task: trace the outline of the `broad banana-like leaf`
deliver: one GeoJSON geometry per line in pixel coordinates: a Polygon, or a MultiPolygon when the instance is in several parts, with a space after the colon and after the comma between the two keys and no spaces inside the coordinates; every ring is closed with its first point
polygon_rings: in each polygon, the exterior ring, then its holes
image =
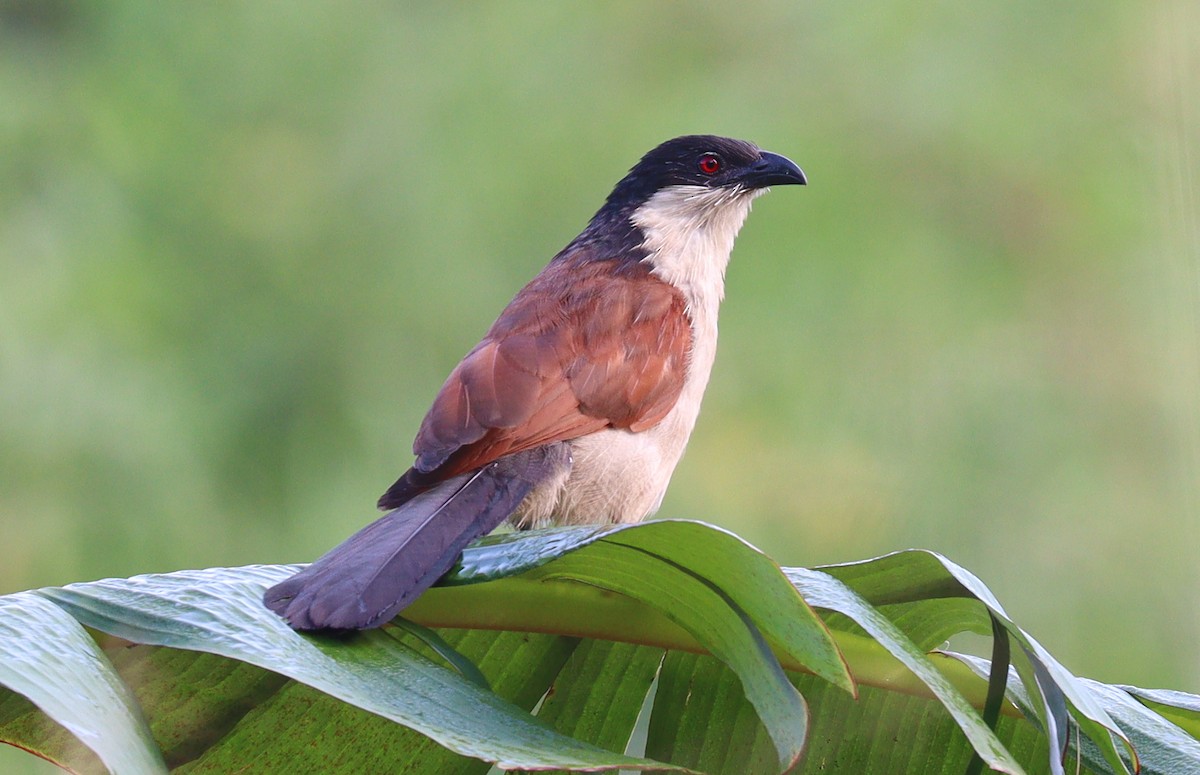
{"type": "Polygon", "coordinates": [[[1008,773],[1098,772],[1200,773],[1200,697],[1103,685],[1074,677],[1011,620],[980,580],[937,554],[907,551],[855,564],[785,571],[739,537],[698,522],[664,521],[631,526],[560,529],[491,537],[466,550],[459,566],[385,629],[344,638],[298,635],[260,604],[262,590],[296,569],[289,566],[254,566],[113,579],[0,597],[0,740],[80,772],[337,772],[484,773],[492,766],[547,771],[647,770],[723,773],[839,772],[857,775],[962,772],[981,764],[1008,773]],[[957,632],[993,633],[1012,647],[1012,665],[937,652],[936,647],[957,632]],[[989,700],[988,674],[1009,697],[992,725],[979,712],[989,700]],[[89,706],[54,699],[89,696],[89,706]]]}

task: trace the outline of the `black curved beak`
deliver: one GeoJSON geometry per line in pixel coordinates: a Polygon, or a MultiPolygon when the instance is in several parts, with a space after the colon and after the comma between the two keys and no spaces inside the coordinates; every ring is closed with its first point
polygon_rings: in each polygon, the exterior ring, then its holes
{"type": "Polygon", "coordinates": [[[795,163],[783,156],[774,153],[763,151],[760,155],[760,160],[751,167],[744,173],[742,182],[752,188],[762,188],[778,185],[806,185],[807,181],[804,173],[795,163]]]}

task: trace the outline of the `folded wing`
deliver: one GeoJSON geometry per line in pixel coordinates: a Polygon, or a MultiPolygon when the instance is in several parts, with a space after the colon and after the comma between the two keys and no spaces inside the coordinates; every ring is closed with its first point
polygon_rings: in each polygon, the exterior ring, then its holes
{"type": "Polygon", "coordinates": [[[449,375],[420,428],[414,443],[415,464],[379,501],[380,508],[394,508],[425,489],[451,477],[480,468],[507,455],[611,427],[638,432],[656,424],[672,409],[683,387],[691,344],[691,330],[684,299],[677,289],[655,277],[643,263],[598,260],[587,247],[560,255],[514,298],[482,340],[449,375]]]}

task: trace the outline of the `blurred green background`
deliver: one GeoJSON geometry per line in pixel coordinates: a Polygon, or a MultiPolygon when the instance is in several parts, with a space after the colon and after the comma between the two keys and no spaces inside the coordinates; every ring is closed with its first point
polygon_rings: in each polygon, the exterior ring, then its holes
{"type": "Polygon", "coordinates": [[[613,184],[644,151],[672,135],[703,131],[743,137],[795,159],[811,178],[807,189],[780,189],[757,203],[730,265],[720,351],[700,423],[659,516],[700,518],[732,528],[788,565],[848,561],[914,545],[942,551],[986,581],[1015,617],[1072,670],[1098,679],[1200,691],[1198,552],[1200,548],[1200,142],[1200,4],[899,2],[577,3],[195,3],[0,1],[0,591],[178,568],[310,560],[374,516],[373,501],[410,462],[410,439],[442,379],[517,289],[584,225],[613,184]]]}

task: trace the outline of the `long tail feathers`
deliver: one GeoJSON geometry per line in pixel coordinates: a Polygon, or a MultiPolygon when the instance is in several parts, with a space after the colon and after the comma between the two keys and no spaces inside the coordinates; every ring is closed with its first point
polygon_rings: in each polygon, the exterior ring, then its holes
{"type": "Polygon", "coordinates": [[[531,489],[568,461],[563,445],[555,444],[511,455],[475,472],[451,478],[416,496],[363,529],[295,575],[266,591],[263,602],[298,630],[334,629],[339,630],[364,629],[385,624],[448,571],[469,542],[492,530],[514,512],[531,489]]]}

